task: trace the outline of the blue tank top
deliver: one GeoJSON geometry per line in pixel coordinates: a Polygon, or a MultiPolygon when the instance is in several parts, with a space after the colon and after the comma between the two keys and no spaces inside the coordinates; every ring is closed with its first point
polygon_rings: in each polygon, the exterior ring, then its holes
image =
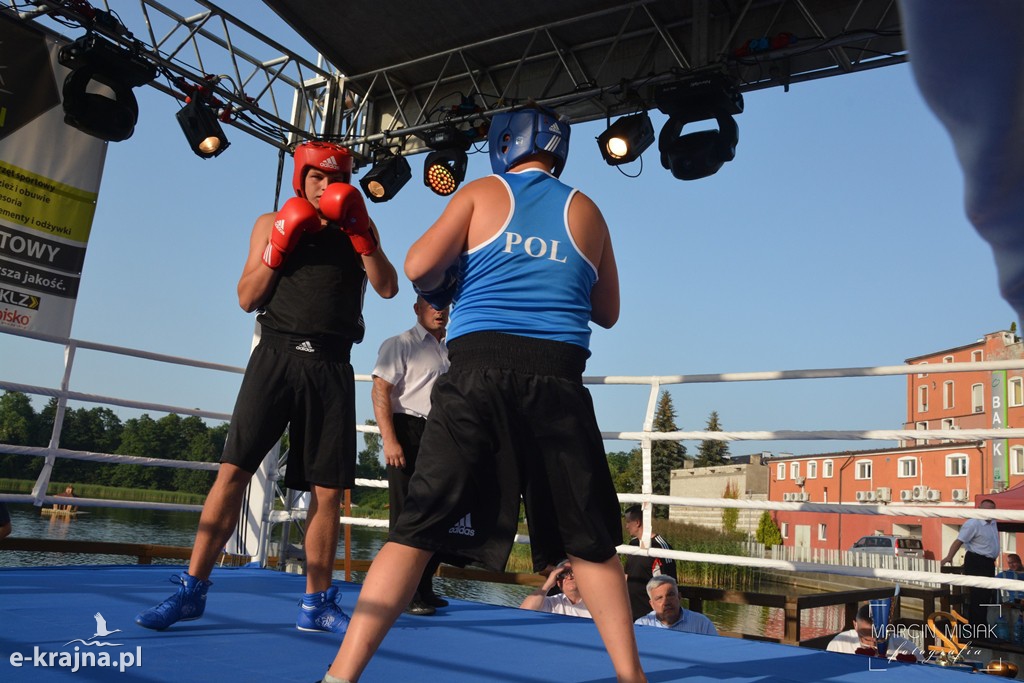
{"type": "Polygon", "coordinates": [[[576,191],[544,171],[532,170],[495,176],[508,188],[512,208],[504,226],[488,241],[461,255],[459,280],[447,336],[448,341],[473,332],[493,331],[575,344],[589,350],[591,305],[591,291],[597,280],[597,269],[577,248],[568,229],[568,206],[576,191]]]}

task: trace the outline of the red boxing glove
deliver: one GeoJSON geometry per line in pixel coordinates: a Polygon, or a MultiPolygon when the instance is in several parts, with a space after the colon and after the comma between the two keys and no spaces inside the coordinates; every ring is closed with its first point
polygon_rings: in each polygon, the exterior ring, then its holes
{"type": "Polygon", "coordinates": [[[314,232],[322,229],[320,218],[314,206],[307,200],[297,197],[288,199],[275,216],[268,244],[263,255],[263,261],[269,268],[276,269],[283,264],[286,257],[296,246],[304,231],[314,232]]]}
{"type": "Polygon", "coordinates": [[[320,210],[325,218],[338,224],[349,237],[355,250],[362,255],[368,256],[375,252],[379,245],[372,229],[364,200],[357,189],[346,183],[332,183],[325,189],[320,198],[320,210]]]}

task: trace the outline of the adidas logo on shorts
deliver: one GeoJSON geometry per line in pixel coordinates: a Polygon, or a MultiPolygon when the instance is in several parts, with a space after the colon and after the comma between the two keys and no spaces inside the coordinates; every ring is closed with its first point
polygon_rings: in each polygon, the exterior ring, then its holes
{"type": "Polygon", "coordinates": [[[332,155],[320,163],[320,167],[325,169],[329,171],[336,171],[340,168],[334,156],[332,155]]]}
{"type": "Polygon", "coordinates": [[[472,537],[475,536],[476,531],[472,528],[471,519],[471,513],[469,513],[449,529],[449,534],[458,534],[472,537]]]}
{"type": "Polygon", "coordinates": [[[315,349],[309,341],[304,341],[294,347],[297,350],[309,353],[315,353],[315,349]]]}

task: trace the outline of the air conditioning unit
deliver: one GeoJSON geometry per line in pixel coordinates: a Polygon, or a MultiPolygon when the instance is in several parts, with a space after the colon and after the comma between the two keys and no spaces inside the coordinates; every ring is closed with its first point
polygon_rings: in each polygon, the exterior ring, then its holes
{"type": "Polygon", "coordinates": [[[865,502],[865,496],[867,492],[865,491],[860,491],[856,492],[856,500],[859,502],[865,502]]]}
{"type": "Polygon", "coordinates": [[[878,487],[875,492],[876,500],[880,501],[887,502],[891,501],[891,488],[887,487],[878,487]]]}
{"type": "Polygon", "coordinates": [[[927,500],[933,502],[937,502],[941,500],[941,491],[936,489],[928,489],[926,496],[927,500]]]}
{"type": "Polygon", "coordinates": [[[858,502],[873,502],[875,499],[875,491],[859,491],[856,495],[858,502]]]}
{"type": "Polygon", "coordinates": [[[958,502],[965,502],[968,500],[967,489],[952,489],[952,497],[953,501],[958,502]]]}
{"type": "Polygon", "coordinates": [[[913,500],[918,501],[925,500],[927,495],[928,487],[924,485],[915,485],[912,490],[913,492],[913,500]]]}
{"type": "Polygon", "coordinates": [[[900,491],[900,500],[904,502],[910,502],[913,498],[913,491],[909,489],[905,489],[900,491]]]}
{"type": "Polygon", "coordinates": [[[794,494],[788,492],[783,494],[783,501],[786,502],[792,502],[792,499],[794,494]]]}
{"type": "Polygon", "coordinates": [[[801,498],[799,499],[803,502],[808,502],[812,499],[810,493],[804,492],[800,494],[801,498]]]}
{"type": "Polygon", "coordinates": [[[796,477],[795,480],[795,484],[798,486],[804,486],[805,482],[805,477],[796,477]]]}

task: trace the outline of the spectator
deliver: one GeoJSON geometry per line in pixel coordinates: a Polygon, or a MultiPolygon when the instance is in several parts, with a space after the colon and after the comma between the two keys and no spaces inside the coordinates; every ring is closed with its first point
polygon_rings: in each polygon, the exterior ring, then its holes
{"type": "MultiPolygon", "coordinates": [[[[639,619],[649,612],[649,597],[647,593],[648,582],[655,576],[665,575],[677,579],[676,562],[670,559],[635,555],[627,555],[625,561],[625,569],[633,619],[639,619]]],[[[641,505],[633,505],[625,510],[625,527],[631,538],[630,545],[637,546],[643,533],[643,518],[641,505]]],[[[671,546],[661,535],[652,533],[650,548],[655,549],[671,550],[671,546]]]]}
{"type": "Polygon", "coordinates": [[[699,613],[682,608],[675,578],[663,574],[652,578],[645,587],[649,598],[649,604],[652,610],[644,616],[637,619],[634,624],[642,626],[650,626],[707,635],[718,635],[716,628],[709,618],[699,613]]]}
{"type": "MultiPolygon", "coordinates": [[[[873,631],[873,622],[868,604],[864,604],[858,610],[852,629],[840,633],[833,638],[827,647],[827,651],[852,654],[861,654],[874,655],[877,651],[877,645],[880,640],[873,631]]],[[[892,634],[886,639],[888,644],[887,657],[891,659],[909,659],[911,655],[917,661],[921,661],[921,651],[913,642],[901,636],[892,634]]]]}
{"type": "MultiPolygon", "coordinates": [[[[1019,555],[1011,553],[1006,555],[1006,560],[1007,570],[1002,571],[997,574],[996,578],[1010,579],[1015,580],[1024,580],[1024,569],[1019,555]]],[[[1017,591],[1001,590],[999,600],[1001,604],[1007,605],[1012,607],[1021,608],[1024,604],[1024,591],[1017,591]]]]}
{"type": "Polygon", "coordinates": [[[7,507],[5,503],[0,502],[0,539],[6,538],[11,534],[12,530],[11,518],[7,507]]]}
{"type": "Polygon", "coordinates": [[[558,564],[555,570],[551,572],[543,585],[525,598],[519,608],[566,615],[591,618],[591,614],[584,603],[576,582],[571,563],[566,560],[558,564]],[[562,592],[555,595],[547,595],[556,584],[562,592]]]}
{"type": "MultiPolygon", "coordinates": [[[[951,545],[941,564],[952,564],[953,558],[962,546],[966,551],[963,564],[963,575],[994,578],[995,572],[995,561],[1000,552],[997,524],[994,520],[968,519],[962,526],[958,535],[951,545]]],[[[994,603],[997,597],[995,590],[971,587],[969,591],[966,607],[967,617],[970,623],[976,625],[987,623],[987,605],[994,603]]],[[[978,507],[982,509],[995,509],[995,503],[990,500],[983,500],[978,507]]]]}

